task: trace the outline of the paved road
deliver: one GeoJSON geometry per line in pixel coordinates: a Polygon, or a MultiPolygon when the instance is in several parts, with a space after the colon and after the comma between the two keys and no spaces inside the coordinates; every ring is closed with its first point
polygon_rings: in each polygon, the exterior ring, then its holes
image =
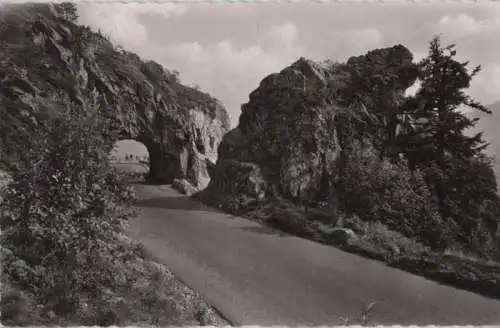
{"type": "Polygon", "coordinates": [[[338,317],[359,317],[364,307],[371,302],[377,302],[370,315],[370,325],[382,324],[389,325],[429,324],[442,325],[467,324],[500,324],[500,302],[488,299],[472,293],[444,286],[364,258],[343,252],[334,248],[278,233],[247,220],[220,213],[188,199],[166,186],[149,186],[141,185],[136,187],[140,200],[141,213],[130,225],[130,235],[143,243],[159,261],[163,262],[186,283],[199,292],[235,325],[339,325],[344,322],[338,317]]]}

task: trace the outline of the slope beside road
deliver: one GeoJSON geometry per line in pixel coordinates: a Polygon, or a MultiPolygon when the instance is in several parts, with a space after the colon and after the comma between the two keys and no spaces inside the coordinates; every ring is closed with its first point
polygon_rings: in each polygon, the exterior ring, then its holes
{"type": "Polygon", "coordinates": [[[401,325],[418,324],[448,325],[469,324],[483,325],[500,324],[500,302],[468,292],[441,285],[425,279],[334,248],[277,232],[251,221],[217,211],[194,201],[166,186],[136,185],[140,215],[133,219],[129,228],[129,236],[141,241],[157,260],[165,264],[183,281],[202,295],[230,321],[236,325],[339,325],[344,323],[342,317],[357,318],[369,303],[376,302],[369,316],[369,324],[401,325]]]}

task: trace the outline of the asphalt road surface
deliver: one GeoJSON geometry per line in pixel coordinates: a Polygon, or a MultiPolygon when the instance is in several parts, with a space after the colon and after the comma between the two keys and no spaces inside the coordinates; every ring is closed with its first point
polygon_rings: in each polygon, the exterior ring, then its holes
{"type": "MultiPolygon", "coordinates": [[[[441,285],[371,260],[347,253],[331,247],[279,233],[248,220],[221,213],[189,199],[166,186],[153,186],[140,185],[136,186],[141,214],[131,222],[129,233],[131,237],[140,240],[159,261],[165,264],[183,281],[201,294],[234,325],[344,325],[343,317],[354,319],[361,316],[363,310],[370,302],[376,302],[368,317],[370,325],[384,324],[389,325],[447,325],[470,324],[481,325],[500,324],[500,302],[468,292],[441,285]]],[[[349,324],[359,324],[351,320],[349,324]]]]}

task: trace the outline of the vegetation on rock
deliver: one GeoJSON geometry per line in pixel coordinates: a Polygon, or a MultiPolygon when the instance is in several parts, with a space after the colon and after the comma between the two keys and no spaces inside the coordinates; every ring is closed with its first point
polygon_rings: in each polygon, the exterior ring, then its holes
{"type": "Polygon", "coordinates": [[[81,102],[81,89],[95,90],[109,109],[106,114],[112,121],[112,130],[117,132],[116,139],[134,139],[144,144],[147,148],[151,158],[150,179],[164,183],[172,182],[174,178],[185,178],[197,187],[207,184],[202,177],[207,176],[205,158],[216,161],[217,147],[223,135],[229,128],[229,116],[218,100],[203,92],[179,83],[178,72],[166,70],[156,62],[142,60],[137,55],[115,47],[103,34],[93,32],[89,27],[76,24],[77,12],[71,3],[56,4],[10,4],[3,6],[0,21],[0,49],[3,55],[0,61],[0,108],[5,126],[10,126],[0,132],[1,165],[5,168],[6,163],[15,163],[16,149],[13,140],[26,137],[53,112],[49,106],[46,112],[39,112],[34,105],[45,101],[59,92],[66,93],[73,102],[81,102]],[[189,160],[184,160],[186,153],[189,160]]]}
{"type": "Polygon", "coordinates": [[[219,148],[219,157],[211,184],[195,197],[209,204],[263,221],[288,232],[339,246],[345,249],[383,260],[391,264],[429,277],[488,294],[483,280],[488,277],[488,288],[499,290],[500,282],[497,265],[482,265],[484,271],[472,273],[460,255],[449,261],[448,253],[465,253],[477,259],[492,259],[500,257],[500,204],[495,177],[491,162],[484,152],[486,146],[481,133],[471,136],[467,134],[477,121],[460,112],[464,105],[488,114],[487,109],[464,92],[480,68],[468,69],[468,63],[457,62],[455,46],[443,47],[437,37],[430,42],[429,55],[418,63],[414,63],[412,53],[402,45],[371,51],[364,55],[350,58],[345,64],[329,62],[317,63],[302,58],[280,72],[266,77],[250,95],[250,101],[243,106],[239,126],[225,136],[219,148]],[[450,264],[447,275],[417,270],[413,261],[419,257],[450,264]],[[405,96],[405,90],[419,80],[421,85],[415,96],[405,96]],[[354,218],[355,224],[344,227],[345,218],[354,218]],[[266,189],[257,196],[254,191],[257,184],[266,189]],[[253,167],[252,176],[243,167],[253,167]],[[451,277],[454,265],[456,277],[451,277]],[[233,170],[224,169],[230,164],[233,170]]]}
{"type": "MultiPolygon", "coordinates": [[[[113,145],[123,131],[122,118],[116,111],[124,110],[124,100],[116,99],[115,88],[134,99],[135,95],[127,87],[141,87],[136,83],[150,83],[146,77],[117,86],[113,81],[116,71],[94,58],[99,54],[118,55],[104,38],[86,28],[74,24],[77,15],[73,4],[28,4],[24,5],[6,5],[0,24],[5,28],[0,33],[3,55],[0,68],[0,107],[3,117],[1,133],[1,166],[8,172],[2,172],[2,202],[0,207],[1,290],[1,322],[5,325],[172,325],[225,324],[199,296],[175,279],[171,272],[154,261],[142,246],[124,237],[127,220],[135,214],[132,184],[136,177],[119,171],[108,160],[113,145]]],[[[190,89],[172,81],[172,88],[185,88],[187,94],[180,97],[190,103],[190,89]]],[[[149,65],[138,61],[137,66],[122,66],[127,73],[149,65]]],[[[155,85],[151,91],[159,100],[161,92],[155,85]]],[[[184,114],[180,111],[168,111],[178,118],[184,114]]],[[[158,78],[159,84],[171,83],[162,78],[158,78]]],[[[195,91],[202,101],[208,98],[195,91]]]]}
{"type": "Polygon", "coordinates": [[[148,254],[138,245],[124,238],[126,222],[134,214],[132,182],[133,176],[120,172],[106,159],[115,139],[108,133],[110,121],[103,117],[97,101],[91,97],[86,98],[82,105],[72,103],[68,97],[59,97],[51,103],[57,114],[24,145],[26,152],[19,154],[21,164],[10,172],[11,179],[4,187],[0,224],[2,229],[1,241],[2,279],[2,323],[9,325],[69,325],[176,324],[213,322],[213,311],[194,294],[191,302],[184,298],[184,292],[193,293],[176,281],[169,271],[153,262],[148,254]]]}
{"type": "Polygon", "coordinates": [[[25,272],[21,273],[18,265],[4,265],[4,271],[20,289],[33,291],[36,304],[43,304],[54,310],[56,315],[64,315],[77,311],[84,296],[95,297],[103,292],[105,286],[118,285],[121,277],[117,275],[115,261],[119,260],[116,237],[122,230],[123,220],[130,216],[131,190],[127,183],[119,178],[106,159],[111,140],[104,138],[108,122],[102,119],[95,108],[81,108],[66,101],[61,101],[57,109],[59,115],[52,121],[46,123],[46,129],[39,129],[28,144],[23,145],[27,151],[20,154],[20,167],[12,172],[13,181],[7,187],[2,205],[2,246],[11,251],[12,258],[22,262],[25,272]]]}
{"type": "Polygon", "coordinates": [[[476,67],[469,73],[467,67],[468,63],[461,63],[455,60],[456,51],[454,45],[443,48],[440,44],[439,39],[435,37],[430,44],[429,56],[420,63],[420,80],[422,84],[416,95],[408,100],[405,109],[411,117],[411,124],[401,134],[399,143],[402,151],[409,160],[410,167],[423,170],[427,184],[437,199],[440,215],[451,223],[455,223],[456,227],[449,225],[453,239],[463,247],[489,257],[500,251],[495,244],[495,235],[500,222],[500,200],[497,194],[497,183],[491,162],[483,151],[487,145],[480,132],[470,137],[465,132],[476,124],[477,119],[471,119],[459,111],[463,105],[485,113],[492,114],[489,110],[466,94],[464,90],[469,87],[471,79],[480,71],[480,67],[476,67]]]}

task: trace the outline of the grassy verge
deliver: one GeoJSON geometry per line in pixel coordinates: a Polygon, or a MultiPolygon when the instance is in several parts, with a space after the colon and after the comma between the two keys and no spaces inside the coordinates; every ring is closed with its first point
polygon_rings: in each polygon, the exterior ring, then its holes
{"type": "MultiPolygon", "coordinates": [[[[118,325],[168,325],[183,326],[188,325],[199,326],[210,325],[215,326],[230,325],[222,318],[195,292],[176,279],[168,269],[154,260],[141,244],[135,242],[124,236],[120,236],[119,242],[126,255],[122,260],[117,275],[121,275],[123,283],[117,286],[112,286],[97,298],[90,295],[81,295],[78,310],[70,314],[58,313],[51,308],[50,304],[38,304],[29,290],[14,285],[2,277],[2,297],[1,301],[2,319],[2,324],[10,326],[29,325],[97,325],[101,326],[118,325]]],[[[36,273],[18,259],[12,258],[12,254],[6,249],[2,249],[2,263],[12,265],[19,275],[36,273]]]]}
{"type": "MultiPolygon", "coordinates": [[[[495,299],[500,299],[500,263],[482,260],[456,252],[437,253],[417,242],[389,229],[380,223],[367,223],[354,216],[349,217],[330,209],[306,209],[281,200],[280,202],[269,203],[247,211],[237,210],[230,206],[218,206],[222,210],[248,218],[289,234],[334,246],[348,252],[384,262],[388,265],[429,279],[437,282],[473,292],[495,299]]],[[[209,200],[199,194],[194,196],[208,205],[219,204],[231,204],[231,202],[214,202],[214,198],[209,200]]]]}

